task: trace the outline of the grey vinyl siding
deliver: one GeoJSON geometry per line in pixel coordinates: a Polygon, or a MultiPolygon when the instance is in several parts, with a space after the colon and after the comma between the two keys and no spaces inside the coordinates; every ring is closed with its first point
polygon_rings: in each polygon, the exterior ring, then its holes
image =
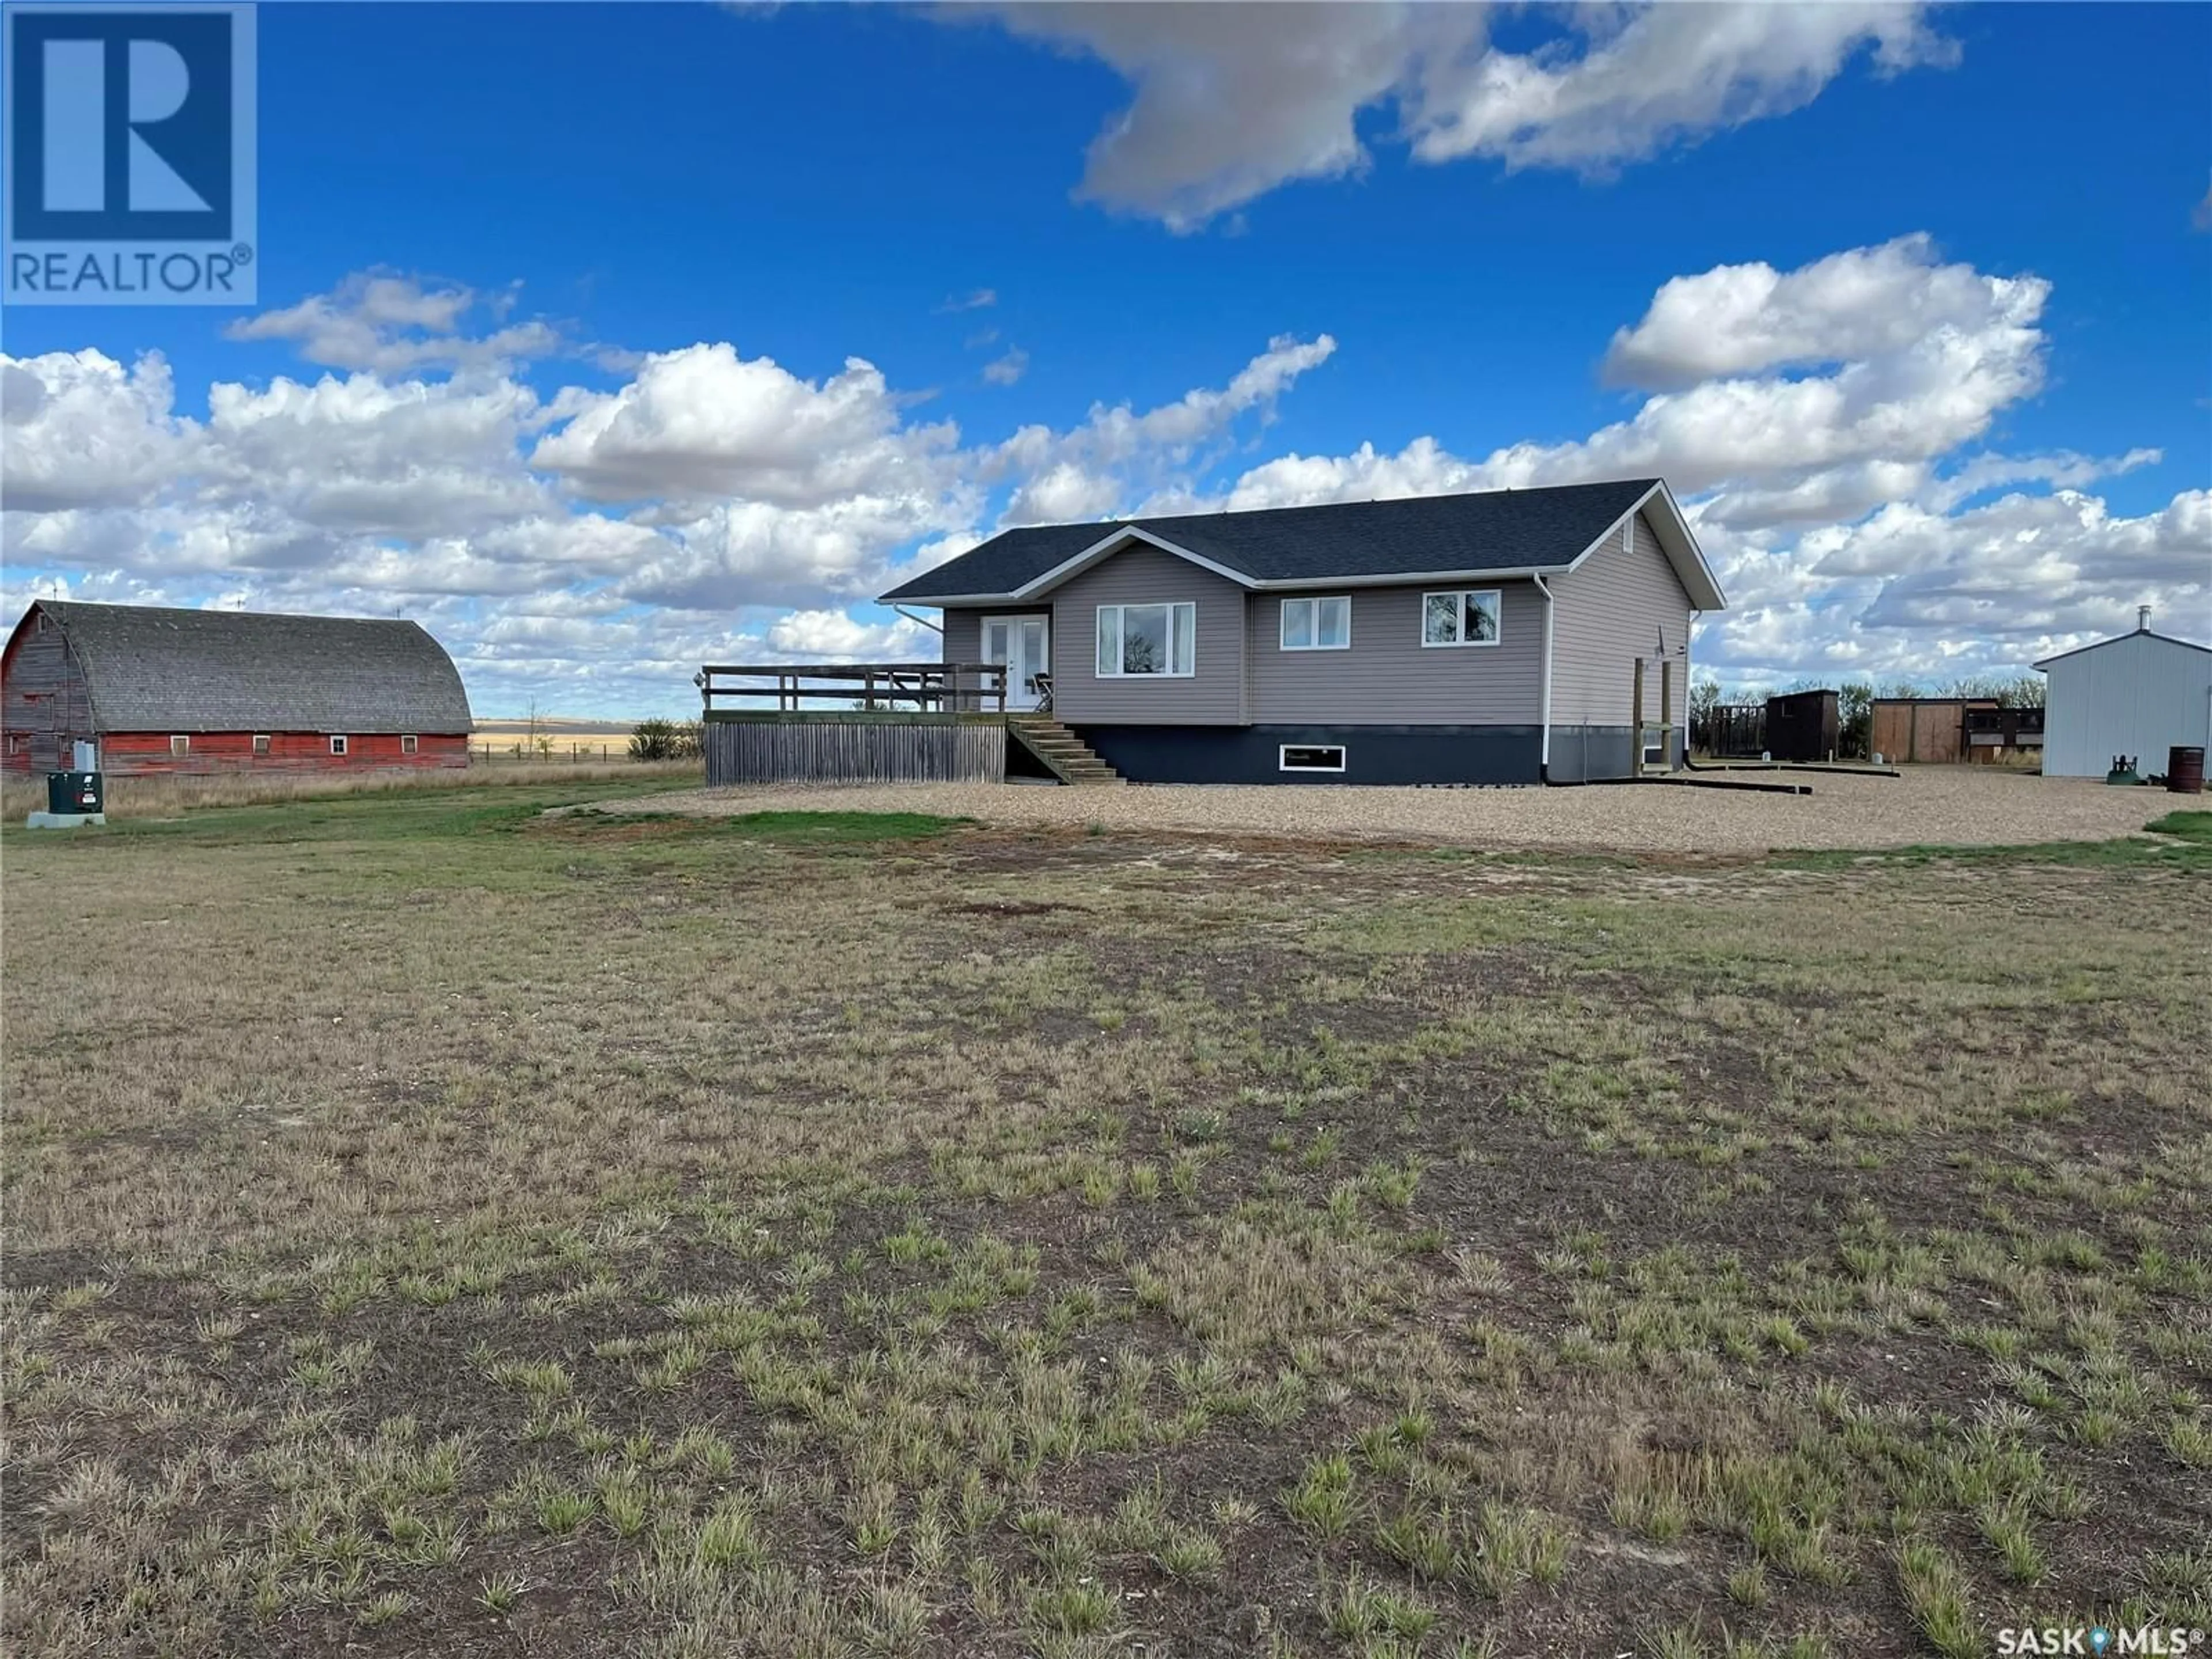
{"type": "Polygon", "coordinates": [[[1420,640],[1423,586],[1315,588],[1312,594],[1343,593],[1351,599],[1351,646],[1346,651],[1285,651],[1280,648],[1280,610],[1285,593],[1252,594],[1248,620],[1251,720],[1256,723],[1324,723],[1331,725],[1518,725],[1540,723],[1543,611],[1541,598],[1528,580],[1465,583],[1500,592],[1500,635],[1497,645],[1425,647],[1420,640]]]}
{"type": "Polygon", "coordinates": [[[942,614],[943,630],[940,661],[946,664],[973,664],[980,661],[981,611],[946,608],[942,614]]]}
{"type": "Polygon", "coordinates": [[[1063,722],[1164,725],[1233,725],[1243,722],[1245,589],[1177,556],[1144,544],[1118,551],[1060,586],[1051,593],[1055,713],[1063,722]],[[1194,673],[1188,678],[1164,676],[1100,677],[1096,672],[1097,610],[1101,605],[1190,603],[1194,605],[1194,673]]]}
{"type": "MultiPolygon", "coordinates": [[[[1556,599],[1552,719],[1553,726],[1628,726],[1632,721],[1634,663],[1662,655],[1674,660],[1672,714],[1676,726],[1686,726],[1687,697],[1686,646],[1692,617],[1692,602],[1640,512],[1632,520],[1633,541],[1627,546],[1618,532],[1578,569],[1549,580],[1556,599]]],[[[1647,669],[1645,716],[1656,722],[1659,711],[1657,676],[1647,669]]]]}

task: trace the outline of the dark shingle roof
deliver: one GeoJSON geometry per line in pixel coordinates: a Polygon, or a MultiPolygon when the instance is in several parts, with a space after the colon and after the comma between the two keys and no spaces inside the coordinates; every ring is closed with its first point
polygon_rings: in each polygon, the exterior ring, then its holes
{"type": "Polygon", "coordinates": [[[100,731],[202,732],[232,731],[462,733],[472,729],[466,694],[448,653],[414,622],[40,601],[37,605],[59,626],[86,678],[94,715],[100,731]]]}
{"type": "Polygon", "coordinates": [[[1644,478],[1569,486],[1014,529],[884,594],[885,601],[1011,593],[1121,528],[1139,528],[1258,582],[1283,582],[1553,568],[1572,561],[1650,491],[1658,480],[1644,478]]]}

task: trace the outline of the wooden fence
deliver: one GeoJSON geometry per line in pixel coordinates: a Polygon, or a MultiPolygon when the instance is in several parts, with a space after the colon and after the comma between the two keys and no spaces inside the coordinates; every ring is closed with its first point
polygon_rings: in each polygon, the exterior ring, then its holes
{"type": "Polygon", "coordinates": [[[1001,718],[946,714],[890,714],[856,710],[848,714],[711,714],[705,724],[706,776],[709,787],[755,783],[861,783],[927,781],[1002,781],[1006,775],[1007,730],[1001,718]]]}

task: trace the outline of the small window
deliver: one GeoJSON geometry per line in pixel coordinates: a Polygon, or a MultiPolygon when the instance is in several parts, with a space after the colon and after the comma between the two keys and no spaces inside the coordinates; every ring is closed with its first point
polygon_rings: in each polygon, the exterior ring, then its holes
{"type": "Polygon", "coordinates": [[[270,738],[269,734],[258,733],[252,736],[252,751],[254,756],[265,757],[270,753],[270,738]]]}
{"type": "Polygon", "coordinates": [[[170,740],[172,757],[185,757],[190,753],[190,738],[188,735],[172,735],[170,740]]]}
{"type": "Polygon", "coordinates": [[[1152,676],[1189,677],[1194,673],[1194,603],[1162,603],[1098,607],[1097,673],[1104,678],[1152,676]]]}
{"type": "Polygon", "coordinates": [[[1498,642],[1502,610],[1498,590],[1461,590],[1423,594],[1422,644],[1425,647],[1492,645],[1498,642]]]}
{"type": "Polygon", "coordinates": [[[345,757],[349,751],[349,738],[343,735],[332,735],[330,738],[330,753],[334,757],[345,757]]]}
{"type": "Polygon", "coordinates": [[[1343,773],[1346,769],[1346,749],[1340,745],[1281,745],[1279,750],[1279,769],[1285,772],[1343,773]]]}
{"type": "Polygon", "coordinates": [[[1286,599],[1282,601],[1279,635],[1280,647],[1286,651],[1349,649],[1351,599],[1346,596],[1286,599]]]}
{"type": "Polygon", "coordinates": [[[411,756],[417,754],[418,742],[417,736],[414,734],[403,734],[400,738],[400,748],[402,755],[411,756]]]}

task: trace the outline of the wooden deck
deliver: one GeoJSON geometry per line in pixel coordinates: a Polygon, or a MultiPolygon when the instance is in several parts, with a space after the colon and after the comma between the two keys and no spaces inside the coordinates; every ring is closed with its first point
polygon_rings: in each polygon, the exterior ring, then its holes
{"type": "Polygon", "coordinates": [[[708,665],[695,680],[702,693],[707,780],[710,787],[760,783],[878,783],[903,781],[1003,781],[1007,771],[1006,669],[1000,664],[902,664],[708,665]]]}

